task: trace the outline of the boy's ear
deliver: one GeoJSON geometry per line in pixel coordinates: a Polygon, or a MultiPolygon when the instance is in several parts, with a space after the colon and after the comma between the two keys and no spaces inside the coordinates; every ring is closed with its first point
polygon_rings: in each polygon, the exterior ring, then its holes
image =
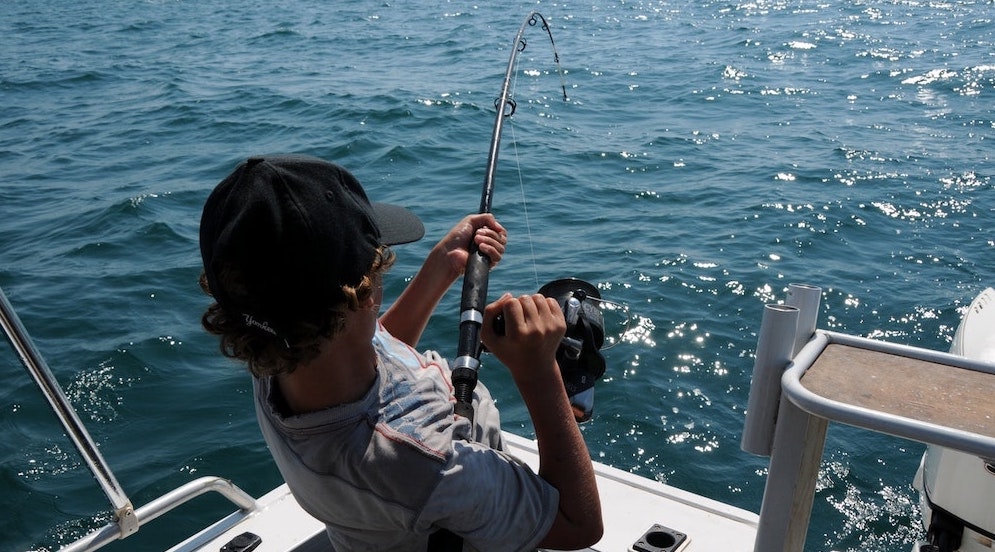
{"type": "Polygon", "coordinates": [[[374,307],[379,308],[376,302],[376,299],[372,293],[368,297],[360,301],[359,306],[361,309],[374,308],[374,307]]]}

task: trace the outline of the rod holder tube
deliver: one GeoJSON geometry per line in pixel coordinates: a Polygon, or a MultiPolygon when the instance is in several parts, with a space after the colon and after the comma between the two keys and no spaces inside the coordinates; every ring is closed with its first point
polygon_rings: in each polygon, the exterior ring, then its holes
{"type": "Polygon", "coordinates": [[[821,288],[806,284],[789,284],[785,305],[798,308],[799,312],[796,333],[791,355],[793,358],[811,338],[816,330],[821,298],[821,288]]]}
{"type": "Polygon", "coordinates": [[[781,393],[780,382],[783,373],[791,360],[799,314],[799,308],[786,305],[767,304],[764,309],[759,336],[741,445],[743,451],[762,456],[769,456],[771,451],[775,425],[781,393]]]}

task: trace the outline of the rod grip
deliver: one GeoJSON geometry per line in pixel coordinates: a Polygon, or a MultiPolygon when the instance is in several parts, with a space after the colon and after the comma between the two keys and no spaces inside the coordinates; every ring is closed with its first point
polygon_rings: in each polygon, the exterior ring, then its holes
{"type": "Polygon", "coordinates": [[[489,257],[478,250],[474,244],[471,250],[464,273],[461,304],[461,311],[474,310],[482,313],[486,305],[488,282],[491,261],[489,257]]]}
{"type": "Polygon", "coordinates": [[[473,392],[478,381],[479,358],[481,353],[480,332],[487,295],[488,278],[490,269],[490,259],[479,251],[474,244],[471,248],[464,275],[461,302],[461,316],[457,356],[452,374],[455,401],[455,413],[459,416],[472,420],[474,416],[472,402],[473,392]]]}
{"type": "Polygon", "coordinates": [[[490,259],[473,247],[470,252],[464,275],[461,302],[461,319],[459,329],[459,338],[457,352],[457,357],[471,357],[475,359],[479,359],[481,351],[479,336],[483,318],[483,312],[486,305],[490,259]]]}

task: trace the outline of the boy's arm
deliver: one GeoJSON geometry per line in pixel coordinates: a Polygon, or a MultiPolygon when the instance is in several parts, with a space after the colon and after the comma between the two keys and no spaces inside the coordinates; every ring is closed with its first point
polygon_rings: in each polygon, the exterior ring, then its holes
{"type": "Polygon", "coordinates": [[[557,518],[539,546],[557,549],[577,549],[591,546],[602,538],[603,526],[599,496],[590,456],[571,409],[555,357],[556,350],[565,332],[566,324],[557,302],[541,295],[524,296],[516,299],[507,294],[485,308],[483,339],[488,348],[510,371],[528,409],[536,432],[540,459],[539,475],[560,491],[557,518]],[[505,335],[499,336],[493,330],[493,318],[500,313],[505,316],[505,335]]]}

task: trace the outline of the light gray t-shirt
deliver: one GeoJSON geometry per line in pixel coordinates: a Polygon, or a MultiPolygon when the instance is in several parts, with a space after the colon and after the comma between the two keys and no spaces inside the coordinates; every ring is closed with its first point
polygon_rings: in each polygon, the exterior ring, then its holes
{"type": "Polygon", "coordinates": [[[262,433],[284,478],[301,507],[326,525],[334,551],[425,551],[430,533],[443,527],[465,538],[466,548],[489,552],[533,550],[548,531],[557,512],[558,492],[523,463],[503,451],[498,413],[484,386],[478,384],[473,440],[469,421],[453,414],[454,401],[449,368],[445,360],[433,353],[420,354],[379,326],[373,340],[378,357],[377,380],[360,401],[302,415],[286,415],[273,377],[255,378],[256,410],[262,433]]]}

